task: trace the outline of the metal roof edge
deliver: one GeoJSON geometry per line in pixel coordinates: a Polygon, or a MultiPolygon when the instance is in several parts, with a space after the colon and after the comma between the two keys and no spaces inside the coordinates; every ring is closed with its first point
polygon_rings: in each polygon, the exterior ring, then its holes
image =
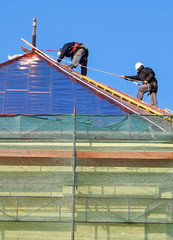
{"type": "Polygon", "coordinates": [[[0,67],[10,64],[15,61],[16,61],[21,58],[22,58],[29,53],[25,53],[27,54],[23,54],[12,59],[5,61],[1,63],[0,62],[0,67]]]}

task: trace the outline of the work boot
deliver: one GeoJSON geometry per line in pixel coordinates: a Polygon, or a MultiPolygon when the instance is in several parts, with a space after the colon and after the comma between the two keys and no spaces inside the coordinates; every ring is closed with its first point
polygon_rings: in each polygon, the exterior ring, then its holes
{"type": "Polygon", "coordinates": [[[72,64],[66,66],[69,67],[67,68],[73,69],[73,68],[72,64]]]}

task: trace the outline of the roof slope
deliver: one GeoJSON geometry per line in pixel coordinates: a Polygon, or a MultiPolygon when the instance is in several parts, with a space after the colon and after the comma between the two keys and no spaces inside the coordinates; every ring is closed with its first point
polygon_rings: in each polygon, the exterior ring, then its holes
{"type": "Polygon", "coordinates": [[[11,60],[0,64],[0,76],[1,80],[0,85],[0,114],[72,114],[75,107],[78,114],[109,114],[122,115],[133,114],[146,115],[150,114],[163,115],[168,115],[168,113],[162,110],[152,106],[128,95],[111,88],[103,84],[97,82],[74,71],[70,71],[43,53],[39,50],[33,47],[33,51],[11,60]]]}

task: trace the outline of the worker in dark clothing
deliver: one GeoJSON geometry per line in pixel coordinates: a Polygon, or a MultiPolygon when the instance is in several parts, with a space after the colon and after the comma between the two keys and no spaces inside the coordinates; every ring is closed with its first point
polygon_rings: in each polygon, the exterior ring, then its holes
{"type": "Polygon", "coordinates": [[[80,63],[81,65],[81,74],[86,76],[87,74],[87,64],[89,52],[88,53],[88,48],[82,43],[73,42],[69,42],[69,43],[64,44],[63,48],[60,49],[57,54],[59,58],[58,59],[57,61],[60,62],[65,57],[67,57],[71,59],[72,61],[70,65],[67,66],[72,69],[77,67],[80,63]]]}
{"type": "Polygon", "coordinates": [[[138,90],[137,97],[137,98],[141,100],[143,99],[143,95],[148,92],[149,94],[150,100],[150,104],[157,107],[157,94],[158,86],[157,81],[155,77],[155,73],[151,68],[145,67],[144,67],[142,63],[138,62],[135,66],[136,71],[138,72],[137,75],[133,76],[126,76],[122,75],[119,77],[129,80],[129,79],[133,80],[142,81],[142,84],[138,90]]]}

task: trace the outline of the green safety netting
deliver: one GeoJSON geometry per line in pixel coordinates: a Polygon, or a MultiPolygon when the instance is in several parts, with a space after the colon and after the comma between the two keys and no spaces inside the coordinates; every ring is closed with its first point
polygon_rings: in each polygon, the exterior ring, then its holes
{"type": "Polygon", "coordinates": [[[75,134],[76,134],[78,140],[102,139],[109,140],[137,140],[168,141],[172,141],[173,136],[172,125],[172,117],[164,116],[156,116],[150,115],[146,116],[142,115],[127,115],[122,116],[104,115],[63,115],[41,116],[24,116],[22,115],[10,116],[0,116],[0,138],[11,138],[42,139],[49,139],[62,140],[63,138],[68,139],[73,139],[74,131],[74,118],[75,120],[76,130],[75,134]]]}

